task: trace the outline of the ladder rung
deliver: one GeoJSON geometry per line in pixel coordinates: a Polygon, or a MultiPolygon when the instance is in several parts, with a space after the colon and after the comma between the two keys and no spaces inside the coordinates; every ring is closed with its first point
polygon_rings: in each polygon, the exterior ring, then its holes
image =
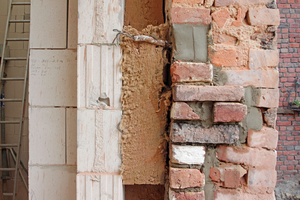
{"type": "Polygon", "coordinates": [[[12,5],[30,5],[30,2],[13,2],[12,5]]]}
{"type": "Polygon", "coordinates": [[[0,124],[18,124],[21,122],[19,121],[0,121],[0,124]]]}
{"type": "Polygon", "coordinates": [[[29,41],[29,38],[7,38],[7,41],[29,41]]]}
{"type": "Polygon", "coordinates": [[[12,171],[16,170],[16,168],[0,168],[0,171],[12,171]]]}
{"type": "Polygon", "coordinates": [[[22,99],[0,99],[0,102],[22,102],[22,99]]]}
{"type": "Polygon", "coordinates": [[[13,193],[3,193],[4,196],[13,196],[13,193]]]}
{"type": "Polygon", "coordinates": [[[4,148],[13,147],[18,147],[18,145],[16,144],[0,144],[0,147],[4,148]]]}
{"type": "Polygon", "coordinates": [[[29,20],[9,20],[10,23],[28,23],[31,21],[29,20]]]}
{"type": "Polygon", "coordinates": [[[24,81],[24,78],[2,78],[2,81],[24,81]]]}
{"type": "Polygon", "coordinates": [[[7,60],[27,60],[27,58],[25,57],[7,57],[3,59],[7,60]]]}

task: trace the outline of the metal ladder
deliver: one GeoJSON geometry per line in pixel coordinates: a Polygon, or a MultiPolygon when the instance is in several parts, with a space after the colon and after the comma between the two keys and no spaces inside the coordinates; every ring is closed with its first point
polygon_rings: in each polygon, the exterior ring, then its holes
{"type": "Polygon", "coordinates": [[[1,141],[0,148],[2,149],[6,149],[11,156],[16,166],[9,168],[10,167],[4,168],[0,168],[0,171],[14,171],[14,182],[13,193],[3,193],[3,196],[12,196],[13,200],[16,200],[17,193],[18,179],[19,173],[25,187],[28,192],[28,187],[25,179],[20,168],[20,151],[22,135],[22,128],[24,119],[25,111],[25,107],[27,87],[28,68],[29,50],[29,38],[8,38],[10,24],[19,23],[30,23],[30,20],[11,20],[10,18],[13,7],[18,6],[30,6],[30,2],[13,2],[13,0],[9,0],[9,4],[6,28],[4,39],[1,59],[0,78],[0,83],[4,85],[6,81],[23,81],[23,90],[22,99],[0,99],[1,105],[5,102],[21,102],[21,110],[20,117],[18,121],[0,121],[1,126],[5,126],[7,124],[19,124],[19,131],[18,140],[16,144],[6,144],[5,141],[1,141]],[[5,57],[5,53],[8,42],[15,42],[17,41],[28,41],[28,46],[27,57],[5,57]],[[24,77],[14,77],[6,78],[5,71],[5,67],[6,61],[21,61],[26,61],[25,68],[24,77]],[[17,148],[15,153],[13,147],[17,148]]]}

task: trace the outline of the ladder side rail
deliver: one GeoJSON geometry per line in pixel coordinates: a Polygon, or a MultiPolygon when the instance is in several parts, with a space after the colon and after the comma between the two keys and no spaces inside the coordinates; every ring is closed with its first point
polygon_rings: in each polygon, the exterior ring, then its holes
{"type": "Polygon", "coordinates": [[[3,77],[4,71],[4,60],[6,47],[7,41],[6,42],[9,30],[9,24],[11,12],[12,6],[12,0],[10,0],[9,5],[8,13],[7,17],[6,30],[5,32],[3,45],[2,52],[1,62],[0,75],[0,82],[1,82],[3,77]]]}
{"type": "Polygon", "coordinates": [[[13,196],[13,200],[16,200],[17,184],[18,176],[19,172],[20,154],[20,146],[22,138],[22,131],[24,118],[25,112],[26,95],[27,89],[27,83],[28,77],[29,63],[30,47],[28,44],[27,60],[26,64],[24,81],[23,90],[23,95],[21,108],[22,110],[20,116],[19,135],[18,139],[17,156],[16,163],[15,168],[16,166],[15,174],[14,189],[13,196]]]}

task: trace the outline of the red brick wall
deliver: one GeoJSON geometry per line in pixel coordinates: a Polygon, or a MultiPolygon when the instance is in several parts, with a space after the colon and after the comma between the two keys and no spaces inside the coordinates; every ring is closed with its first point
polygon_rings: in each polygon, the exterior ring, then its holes
{"type": "MultiPolygon", "coordinates": [[[[300,59],[300,0],[277,0],[277,4],[281,15],[281,23],[278,29],[278,48],[280,51],[280,62],[279,66],[280,76],[280,100],[279,107],[283,109],[287,109],[288,103],[288,98],[289,90],[295,91],[295,83],[300,71],[299,63],[300,59]]],[[[277,124],[277,128],[279,132],[278,153],[277,163],[278,181],[291,178],[296,174],[300,174],[300,116],[298,112],[294,114],[278,114],[277,124]]]]}

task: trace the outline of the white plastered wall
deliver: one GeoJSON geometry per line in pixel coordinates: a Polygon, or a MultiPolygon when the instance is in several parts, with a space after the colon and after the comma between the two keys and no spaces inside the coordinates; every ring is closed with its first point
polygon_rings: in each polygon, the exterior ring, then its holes
{"type": "Polygon", "coordinates": [[[30,48],[29,83],[29,195],[29,199],[36,200],[50,200],[57,199],[72,200],[76,199],[77,141],[77,80],[77,11],[78,7],[77,0],[31,0],[30,48]]]}
{"type": "Polygon", "coordinates": [[[93,0],[87,1],[83,0],[79,0],[78,7],[78,32],[77,97],[77,148],[77,199],[84,200],[94,199],[97,200],[120,200],[124,199],[124,193],[120,171],[121,161],[121,148],[120,146],[121,134],[118,128],[122,115],[120,98],[121,96],[121,68],[120,64],[122,53],[120,46],[112,43],[117,33],[112,30],[114,29],[122,30],[124,18],[124,0],[93,0]],[[106,106],[103,102],[98,101],[99,97],[103,97],[108,96],[110,106],[106,106]]]}

